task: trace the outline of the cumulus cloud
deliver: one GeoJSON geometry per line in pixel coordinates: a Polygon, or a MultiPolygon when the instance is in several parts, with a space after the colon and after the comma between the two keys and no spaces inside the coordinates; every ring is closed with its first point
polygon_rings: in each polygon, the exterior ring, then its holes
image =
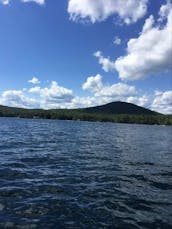
{"type": "Polygon", "coordinates": [[[72,90],[59,86],[57,82],[56,81],[52,81],[49,87],[42,88],[38,86],[33,87],[29,89],[17,90],[10,90],[4,91],[0,97],[0,104],[8,106],[16,107],[31,108],[42,108],[46,109],[53,108],[62,108],[67,107],[67,104],[71,103],[72,99],[74,98],[72,90]]]}
{"type": "MultiPolygon", "coordinates": [[[[20,0],[20,1],[25,3],[30,2],[34,2],[40,5],[41,5],[45,4],[45,0],[20,0]]],[[[0,0],[0,4],[1,3],[4,5],[8,5],[11,1],[12,0],[0,0]]]]}
{"type": "Polygon", "coordinates": [[[41,89],[39,86],[36,86],[31,88],[28,90],[30,93],[40,93],[41,89]]]}
{"type": "Polygon", "coordinates": [[[149,108],[150,104],[150,100],[149,96],[144,95],[139,97],[135,96],[131,96],[127,98],[126,102],[133,103],[140,106],[149,108]]]}
{"type": "Polygon", "coordinates": [[[101,101],[97,99],[93,96],[90,96],[82,97],[77,96],[73,98],[70,104],[68,104],[68,108],[81,108],[90,107],[102,104],[102,99],[101,101]]]}
{"type": "Polygon", "coordinates": [[[153,15],[146,19],[141,32],[138,38],[130,39],[127,45],[127,54],[118,58],[118,59],[113,61],[108,57],[104,57],[100,51],[98,51],[94,54],[98,59],[100,65],[102,65],[102,69],[106,72],[116,70],[119,74],[119,78],[123,80],[139,80],[158,73],[168,71],[172,71],[171,58],[172,60],[172,6],[169,2],[165,5],[161,6],[159,14],[160,16],[157,23],[156,23],[153,15]]]}
{"type": "Polygon", "coordinates": [[[138,38],[129,40],[127,50],[127,55],[119,58],[116,60],[115,65],[116,70],[119,72],[119,77],[124,80],[136,80],[143,79],[148,76],[154,74],[165,71],[171,69],[172,47],[172,5],[168,3],[169,4],[163,6],[167,10],[162,10],[161,6],[161,19],[167,16],[167,22],[164,26],[161,24],[154,26],[154,17],[151,15],[145,22],[143,29],[138,38]]]}
{"type": "Polygon", "coordinates": [[[167,0],[167,4],[163,5],[160,7],[159,16],[160,16],[159,20],[160,22],[167,18],[170,12],[171,8],[171,1],[169,0],[167,0]]]}
{"type": "Polygon", "coordinates": [[[127,24],[130,24],[135,22],[146,14],[147,10],[147,0],[105,0],[69,0],[68,7],[68,12],[70,15],[70,19],[74,21],[85,21],[89,20],[92,23],[103,21],[112,15],[116,15],[117,16],[127,24]]]}
{"type": "Polygon", "coordinates": [[[100,105],[116,101],[120,101],[132,103],[140,106],[145,107],[163,114],[172,114],[172,91],[164,91],[166,92],[157,91],[152,95],[153,94],[146,95],[144,94],[140,95],[134,86],[122,83],[118,83],[110,85],[103,84],[101,75],[97,74],[96,76],[91,76],[87,78],[86,82],[82,85],[83,90],[87,90],[94,94],[93,95],[93,96],[83,98],[81,97],[75,97],[72,101],[71,106],[74,107],[84,107],[100,105]]]}
{"type": "Polygon", "coordinates": [[[56,81],[52,81],[48,87],[35,86],[28,89],[24,88],[23,90],[8,90],[3,92],[0,96],[0,104],[2,105],[15,107],[30,108],[58,109],[67,108],[80,108],[101,105],[112,102],[116,101],[120,101],[132,103],[149,108],[158,112],[168,114],[172,114],[172,91],[168,91],[162,92],[157,90],[154,95],[140,95],[134,86],[127,84],[121,83],[117,83],[110,85],[102,82],[102,77],[99,73],[95,76],[88,77],[86,81],[82,86],[83,90],[86,90],[92,93],[92,95],[83,97],[79,96],[74,96],[73,91],[67,88],[60,86],[56,81]]]}
{"type": "Polygon", "coordinates": [[[136,95],[136,90],[134,86],[132,86],[122,83],[118,83],[110,85],[104,85],[102,81],[102,76],[98,74],[95,76],[88,77],[86,82],[82,86],[84,90],[88,90],[91,92],[93,92],[95,97],[108,98],[112,98],[108,101],[113,100],[124,100],[126,97],[136,95]]]}
{"type": "Polygon", "coordinates": [[[106,86],[103,86],[99,91],[95,93],[95,96],[99,96],[110,97],[114,98],[116,101],[116,97],[119,99],[117,100],[122,100],[126,97],[133,95],[137,94],[136,93],[136,90],[134,86],[132,86],[122,83],[116,83],[118,84],[113,84],[109,86],[110,85],[106,86]]]}
{"type": "Polygon", "coordinates": [[[115,70],[115,62],[111,61],[109,57],[105,57],[103,56],[101,51],[98,51],[93,54],[93,55],[98,58],[98,61],[100,65],[101,65],[103,70],[106,72],[112,71],[115,70]]]}
{"type": "Polygon", "coordinates": [[[172,114],[172,90],[168,90],[170,91],[161,92],[163,91],[156,91],[155,93],[155,97],[151,105],[151,109],[157,111],[161,113],[168,114],[172,114]]]}
{"type": "Polygon", "coordinates": [[[0,4],[1,3],[4,5],[8,5],[10,1],[8,0],[0,0],[0,4]]]}
{"type": "Polygon", "coordinates": [[[56,102],[61,103],[65,101],[65,102],[69,101],[68,102],[73,98],[73,94],[72,90],[59,86],[57,82],[56,81],[52,81],[52,82],[49,88],[44,88],[40,90],[40,93],[41,97],[45,99],[45,101],[54,102],[56,102]]]}
{"type": "Polygon", "coordinates": [[[40,5],[41,5],[45,4],[45,0],[21,0],[21,1],[26,3],[29,2],[34,2],[40,5]]]}
{"type": "Polygon", "coordinates": [[[150,16],[150,17],[146,19],[144,25],[143,24],[142,34],[148,32],[150,29],[151,31],[151,29],[153,26],[155,21],[153,15],[150,16]]]}
{"type": "Polygon", "coordinates": [[[102,81],[102,76],[99,74],[95,75],[97,76],[92,76],[88,77],[86,81],[82,86],[83,90],[88,90],[92,92],[97,92],[102,89],[103,86],[102,81]]]}
{"type": "Polygon", "coordinates": [[[40,82],[38,78],[34,77],[32,79],[28,81],[29,83],[36,84],[40,84],[40,82]]]}
{"type": "Polygon", "coordinates": [[[88,77],[86,81],[83,85],[83,89],[86,90],[90,91],[94,95],[92,97],[80,98],[81,97],[74,98],[73,102],[73,106],[78,107],[85,107],[99,105],[105,104],[110,102],[119,101],[127,102],[137,104],[135,105],[143,106],[149,108],[151,104],[151,97],[146,95],[139,95],[138,91],[136,90],[135,86],[130,85],[122,83],[118,83],[110,85],[104,85],[102,81],[102,76],[99,75],[88,77]]]}
{"type": "Polygon", "coordinates": [[[0,98],[0,104],[8,106],[16,107],[27,108],[31,108],[38,107],[39,105],[39,104],[36,100],[25,95],[23,91],[19,90],[8,90],[3,92],[1,97],[0,98]]]}
{"type": "Polygon", "coordinates": [[[121,40],[117,35],[114,39],[113,44],[118,45],[122,44],[121,43],[121,40]]]}
{"type": "Polygon", "coordinates": [[[42,88],[37,86],[29,89],[28,92],[31,93],[35,93],[40,96],[40,100],[41,102],[40,106],[46,108],[52,108],[52,107],[56,108],[61,107],[61,104],[64,103],[71,102],[72,98],[73,98],[73,94],[72,90],[59,86],[57,82],[56,81],[52,81],[49,87],[42,88]]]}
{"type": "Polygon", "coordinates": [[[73,98],[71,102],[67,107],[70,108],[80,108],[91,107],[105,104],[119,100],[120,99],[114,100],[114,98],[110,97],[102,97],[104,96],[100,97],[97,97],[93,95],[93,96],[82,97],[78,97],[78,96],[73,98]]]}

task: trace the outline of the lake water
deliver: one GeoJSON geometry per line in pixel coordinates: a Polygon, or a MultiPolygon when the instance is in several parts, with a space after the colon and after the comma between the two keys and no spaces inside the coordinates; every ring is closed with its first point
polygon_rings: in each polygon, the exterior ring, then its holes
{"type": "Polygon", "coordinates": [[[25,229],[36,228],[46,229],[81,228],[97,229],[106,228],[122,228],[126,229],[135,228],[161,228],[165,229],[172,228],[172,127],[158,126],[103,123],[47,120],[35,120],[8,118],[0,118],[0,228],[21,228],[25,229]]]}

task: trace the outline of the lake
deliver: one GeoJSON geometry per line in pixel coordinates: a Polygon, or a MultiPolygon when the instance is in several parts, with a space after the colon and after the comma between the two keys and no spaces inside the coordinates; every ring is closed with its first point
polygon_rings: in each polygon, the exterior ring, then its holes
{"type": "Polygon", "coordinates": [[[126,229],[135,228],[161,228],[165,229],[172,228],[172,127],[166,126],[158,126],[127,124],[49,120],[36,120],[9,118],[0,118],[0,228],[21,228],[25,229],[36,228],[46,229],[81,228],[97,229],[106,228],[122,228],[126,229]]]}

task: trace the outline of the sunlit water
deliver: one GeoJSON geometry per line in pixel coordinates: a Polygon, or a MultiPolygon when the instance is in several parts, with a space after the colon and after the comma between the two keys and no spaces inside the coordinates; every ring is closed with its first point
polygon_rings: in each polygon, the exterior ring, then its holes
{"type": "Polygon", "coordinates": [[[97,229],[106,228],[161,228],[165,229],[172,228],[172,128],[163,126],[135,125],[104,123],[80,122],[48,120],[34,120],[7,118],[0,118],[0,228],[21,228],[25,229],[36,228],[46,229],[81,228],[97,229]]]}

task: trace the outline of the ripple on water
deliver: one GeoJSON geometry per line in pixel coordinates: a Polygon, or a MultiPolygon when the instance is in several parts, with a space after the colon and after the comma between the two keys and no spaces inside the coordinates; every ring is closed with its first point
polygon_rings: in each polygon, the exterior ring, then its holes
{"type": "Polygon", "coordinates": [[[113,228],[153,228],[172,228],[172,181],[171,132],[172,128],[168,127],[137,125],[126,125],[120,124],[41,120],[0,119],[0,228],[19,228],[23,229],[38,228],[54,229],[59,228],[113,228]]]}

